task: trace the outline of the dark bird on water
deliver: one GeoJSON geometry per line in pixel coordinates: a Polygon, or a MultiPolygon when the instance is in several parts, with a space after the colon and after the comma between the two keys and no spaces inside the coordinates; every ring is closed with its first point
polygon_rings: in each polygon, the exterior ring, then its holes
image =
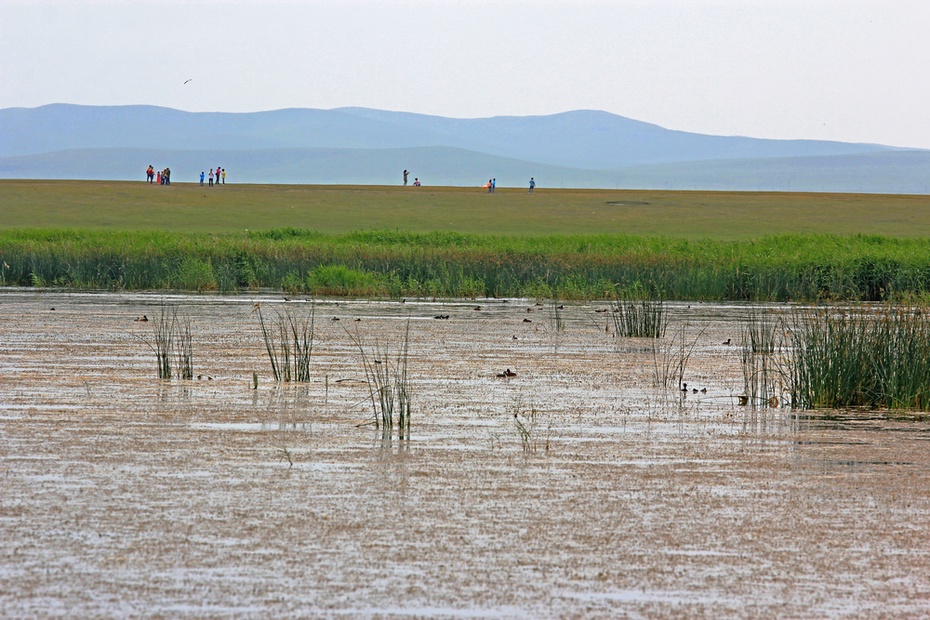
{"type": "Polygon", "coordinates": [[[147,322],[148,320],[147,316],[145,315],[135,319],[136,322],[147,322]]]}
{"type": "Polygon", "coordinates": [[[496,375],[499,377],[515,377],[517,373],[513,372],[510,368],[508,368],[503,372],[496,375]]]}

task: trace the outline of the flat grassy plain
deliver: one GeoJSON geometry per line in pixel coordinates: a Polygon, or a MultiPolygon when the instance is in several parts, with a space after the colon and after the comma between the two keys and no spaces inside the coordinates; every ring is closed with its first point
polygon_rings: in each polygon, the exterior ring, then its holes
{"type": "Polygon", "coordinates": [[[770,234],[863,234],[915,239],[930,233],[930,196],[903,195],[559,189],[538,188],[532,195],[524,188],[499,188],[494,195],[481,188],[441,187],[228,185],[212,188],[181,182],[167,187],[129,182],[4,180],[0,182],[0,228],[70,228],[83,230],[158,231],[219,233],[280,228],[308,229],[333,234],[362,230],[437,231],[511,236],[617,234],[660,236],[687,239],[746,240],[770,234]]]}
{"type": "Polygon", "coordinates": [[[118,289],[169,289],[231,292],[269,288],[304,294],[360,296],[498,297],[515,296],[585,299],[646,295],[674,299],[785,301],[916,299],[930,294],[930,196],[807,194],[536,189],[499,188],[493,195],[480,188],[433,188],[354,186],[229,185],[211,188],[188,183],[165,187],[136,182],[0,181],[0,285],[118,289]]]}

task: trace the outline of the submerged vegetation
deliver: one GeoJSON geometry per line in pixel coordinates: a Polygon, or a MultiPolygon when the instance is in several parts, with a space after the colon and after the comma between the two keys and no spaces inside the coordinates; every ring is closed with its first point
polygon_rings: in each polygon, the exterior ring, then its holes
{"type": "Polygon", "coordinates": [[[856,235],[774,235],[743,241],[697,240],[619,235],[494,236],[441,232],[426,233],[372,231],[332,234],[296,229],[220,234],[149,232],[116,232],[20,229],[0,231],[1,285],[122,290],[176,290],[232,292],[273,288],[296,294],[393,297],[531,297],[569,299],[611,299],[618,288],[678,300],[811,301],[873,301],[930,296],[930,240],[856,235]]]}

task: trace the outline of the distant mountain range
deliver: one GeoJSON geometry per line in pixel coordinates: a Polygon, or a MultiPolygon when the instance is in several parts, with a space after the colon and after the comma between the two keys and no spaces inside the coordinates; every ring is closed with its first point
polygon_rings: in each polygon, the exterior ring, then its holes
{"type": "Polygon", "coordinates": [[[704,135],[677,131],[599,111],[576,111],[544,116],[459,119],[357,108],[327,110],[293,109],[251,113],[193,113],[151,106],[100,107],[57,104],[33,108],[0,109],[0,178],[143,179],[146,166],[171,167],[173,182],[197,180],[202,169],[226,167],[229,182],[296,183],[398,184],[405,168],[426,185],[478,186],[493,176],[501,187],[524,186],[532,175],[540,187],[641,188],[930,193],[930,151],[896,148],[878,145],[806,140],[775,140],[704,135]]]}

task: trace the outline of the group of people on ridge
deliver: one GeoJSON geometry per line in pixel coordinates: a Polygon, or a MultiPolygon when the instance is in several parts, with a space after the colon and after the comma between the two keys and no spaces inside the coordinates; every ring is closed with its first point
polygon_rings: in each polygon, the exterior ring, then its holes
{"type": "MultiPolygon", "coordinates": [[[[496,193],[496,178],[491,178],[486,184],[482,186],[482,187],[487,189],[489,193],[496,193]]],[[[534,193],[536,185],[535,179],[532,176],[529,181],[529,188],[528,193],[534,193]]]]}
{"type": "Polygon", "coordinates": [[[146,174],[148,184],[156,183],[162,185],[170,185],[170,179],[171,173],[170,168],[167,167],[163,170],[156,172],[152,165],[150,164],[147,169],[146,174]]]}
{"type": "MultiPolygon", "coordinates": [[[[226,174],[225,169],[218,166],[216,169],[215,174],[213,169],[209,169],[209,186],[213,188],[214,184],[219,185],[220,183],[225,184],[226,174]]],[[[205,174],[202,170],[200,177],[200,185],[203,186],[205,179],[205,174]]]]}

